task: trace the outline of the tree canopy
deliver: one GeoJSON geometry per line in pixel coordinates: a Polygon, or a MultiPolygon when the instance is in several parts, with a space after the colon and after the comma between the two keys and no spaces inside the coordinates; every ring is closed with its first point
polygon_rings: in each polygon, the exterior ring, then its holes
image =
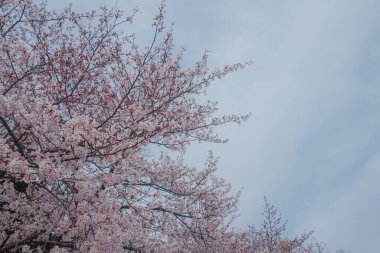
{"type": "MultiPolygon", "coordinates": [[[[207,68],[207,51],[192,67],[184,68],[182,62],[183,52],[175,53],[171,28],[165,27],[163,1],[152,24],[154,30],[151,43],[144,48],[136,44],[134,34],[125,34],[122,29],[131,24],[136,11],[125,16],[120,9],[103,7],[97,11],[79,13],[69,6],[61,12],[48,10],[46,3],[37,3],[31,0],[5,0],[0,2],[0,77],[0,252],[302,252],[288,247],[290,241],[278,237],[276,249],[267,248],[256,241],[267,240],[262,231],[251,230],[239,232],[229,228],[236,214],[238,196],[231,193],[229,184],[215,175],[217,160],[211,151],[203,169],[197,169],[185,164],[181,156],[192,141],[203,141],[219,143],[225,141],[212,132],[214,127],[227,123],[241,123],[249,116],[227,115],[216,117],[217,105],[211,101],[202,104],[197,98],[205,92],[212,81],[234,71],[242,69],[250,63],[229,65],[217,70],[207,68]],[[158,150],[160,155],[151,156],[146,151],[151,148],[158,150]]],[[[301,237],[300,244],[307,238],[301,237]]]]}

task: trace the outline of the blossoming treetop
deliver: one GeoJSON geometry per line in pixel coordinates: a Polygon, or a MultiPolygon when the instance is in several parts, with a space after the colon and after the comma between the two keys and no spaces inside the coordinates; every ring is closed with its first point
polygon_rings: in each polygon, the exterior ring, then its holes
{"type": "Polygon", "coordinates": [[[207,67],[207,53],[191,68],[181,67],[182,53],[174,54],[172,32],[164,27],[164,3],[153,21],[154,32],[151,44],[143,49],[135,43],[134,35],[123,34],[121,28],[132,22],[134,14],[125,17],[120,10],[103,7],[99,12],[78,13],[70,7],[59,13],[47,10],[46,4],[39,5],[31,0],[7,0],[0,3],[0,77],[0,192],[0,252],[23,250],[101,252],[122,252],[128,250],[142,252],[213,252],[219,249],[225,252],[241,251],[240,233],[227,232],[228,223],[236,210],[237,196],[229,194],[230,186],[215,176],[216,162],[211,153],[204,170],[197,170],[185,165],[180,158],[171,158],[168,154],[173,151],[184,152],[191,141],[224,142],[211,131],[215,126],[230,122],[238,123],[248,117],[232,115],[213,117],[217,107],[212,101],[202,105],[195,98],[204,92],[212,81],[245,66],[240,64],[225,67],[221,70],[210,71],[207,67]],[[143,151],[150,146],[158,146],[162,153],[158,158],[147,157],[143,151]]]}

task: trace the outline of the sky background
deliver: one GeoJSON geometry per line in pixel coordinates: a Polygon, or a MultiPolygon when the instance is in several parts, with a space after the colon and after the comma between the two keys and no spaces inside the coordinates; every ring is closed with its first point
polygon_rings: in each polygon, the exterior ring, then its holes
{"type": "MultiPolygon", "coordinates": [[[[210,66],[215,67],[237,62],[253,60],[254,64],[245,70],[231,75],[214,83],[209,92],[209,98],[219,101],[220,113],[254,114],[247,122],[238,127],[233,125],[217,129],[218,133],[229,138],[230,142],[224,145],[196,144],[190,149],[186,159],[192,165],[202,165],[207,155],[207,150],[211,149],[220,157],[218,173],[232,184],[234,191],[242,190],[239,207],[241,215],[234,224],[243,229],[249,224],[260,224],[264,195],[274,203],[287,221],[290,236],[313,228],[315,238],[326,243],[332,252],[341,246],[353,253],[379,253],[380,225],[380,98],[380,0],[320,0],[316,1],[292,0],[191,0],[167,0],[167,21],[175,21],[174,37],[177,48],[186,47],[185,64],[192,62],[206,49],[211,51],[210,66]]],[[[127,11],[138,5],[142,13],[136,17],[135,28],[138,38],[143,43],[151,37],[151,19],[155,14],[160,1],[154,0],[119,1],[119,5],[127,11]]],[[[81,1],[73,5],[79,8],[91,9],[100,3],[115,3],[115,1],[81,1]]]]}

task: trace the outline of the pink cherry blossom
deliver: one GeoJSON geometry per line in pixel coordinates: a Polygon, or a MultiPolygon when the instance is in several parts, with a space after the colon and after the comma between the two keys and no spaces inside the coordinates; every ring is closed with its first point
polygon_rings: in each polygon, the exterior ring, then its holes
{"type": "Polygon", "coordinates": [[[214,117],[217,107],[215,102],[199,103],[195,97],[203,94],[214,79],[243,68],[246,64],[227,66],[221,70],[209,71],[207,67],[207,51],[192,68],[182,68],[183,51],[175,55],[172,31],[165,28],[163,2],[153,22],[154,32],[151,44],[147,47],[139,47],[134,40],[134,35],[122,34],[121,30],[130,25],[137,10],[125,17],[119,9],[103,7],[99,12],[78,13],[70,6],[60,13],[47,10],[46,4],[38,5],[30,0],[6,0],[0,4],[0,73],[2,78],[0,86],[0,252],[31,251],[56,252],[240,252],[242,233],[229,231],[229,222],[236,213],[237,196],[230,193],[230,186],[215,176],[216,160],[211,153],[205,168],[195,169],[183,163],[181,155],[192,141],[224,142],[212,130],[216,126],[230,122],[239,123],[249,117],[230,115],[214,117]],[[157,155],[151,157],[146,150],[157,150],[157,155]]]}

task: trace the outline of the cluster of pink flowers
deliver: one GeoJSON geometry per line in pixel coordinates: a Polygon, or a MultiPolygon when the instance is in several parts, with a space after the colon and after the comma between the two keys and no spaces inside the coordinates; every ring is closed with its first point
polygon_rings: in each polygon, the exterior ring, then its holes
{"type": "Polygon", "coordinates": [[[229,236],[228,221],[236,211],[237,196],[230,194],[230,186],[215,176],[216,164],[211,154],[205,169],[197,170],[183,164],[180,155],[193,140],[222,142],[212,131],[213,127],[224,123],[243,121],[247,116],[228,116],[212,118],[217,108],[215,103],[200,104],[194,97],[204,92],[212,80],[244,67],[239,64],[212,72],[207,69],[207,53],[191,68],[186,69],[181,66],[182,53],[173,54],[172,32],[165,29],[163,3],[153,23],[155,31],[150,45],[141,50],[135,43],[133,35],[122,35],[120,28],[130,23],[136,11],[130,16],[124,17],[119,10],[103,8],[100,12],[78,13],[70,7],[59,13],[48,11],[45,5],[37,5],[30,0],[18,1],[7,0],[0,5],[1,54],[0,117],[0,251],[41,251],[122,252],[126,251],[157,252],[210,252],[223,245],[223,253],[229,248],[238,252],[239,232],[229,236]],[[146,153],[147,148],[156,150],[160,155],[151,156],[146,153]],[[172,150],[180,152],[174,156],[172,150]]]}
{"type": "Polygon", "coordinates": [[[174,55],[172,32],[164,27],[164,1],[160,6],[158,15],[153,20],[154,33],[150,45],[142,49],[135,43],[134,35],[122,35],[121,28],[131,23],[137,10],[125,17],[120,10],[103,7],[99,12],[78,13],[70,7],[59,13],[47,10],[46,4],[37,4],[31,0],[5,0],[0,3],[0,198],[0,252],[219,252],[298,252],[306,238],[291,240],[277,238],[275,251],[268,251],[273,245],[266,243],[265,231],[237,232],[230,228],[235,215],[238,196],[230,193],[230,185],[215,175],[216,160],[211,152],[203,170],[185,165],[180,157],[192,141],[225,142],[212,132],[215,126],[231,122],[238,123],[247,119],[248,115],[241,116],[231,115],[215,117],[217,106],[214,102],[201,103],[195,98],[204,93],[214,79],[243,68],[250,63],[226,66],[221,70],[210,71],[207,67],[207,51],[192,68],[181,67],[183,52],[174,55]]]}

